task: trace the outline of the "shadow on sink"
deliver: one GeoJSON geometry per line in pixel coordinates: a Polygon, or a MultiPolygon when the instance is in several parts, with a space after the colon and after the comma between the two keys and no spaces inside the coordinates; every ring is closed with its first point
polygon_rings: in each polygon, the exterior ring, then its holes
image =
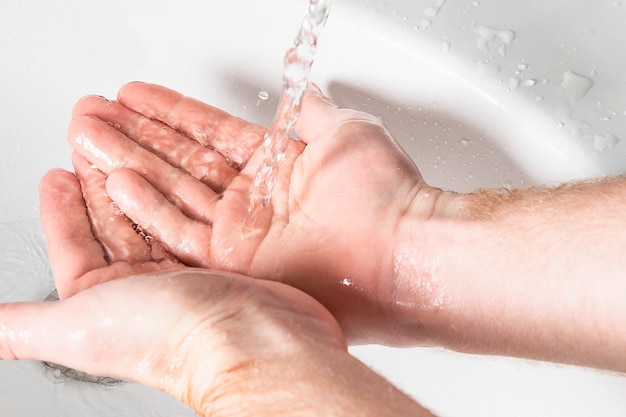
{"type": "MultiPolygon", "coordinates": [[[[330,81],[321,88],[341,106],[360,110],[380,117],[402,147],[416,163],[425,179],[431,185],[462,192],[470,191],[482,187],[503,187],[524,186],[528,181],[528,174],[509,157],[508,150],[501,140],[496,140],[488,130],[478,124],[447,111],[441,105],[416,98],[410,102],[401,102],[382,92],[341,81],[330,81]]],[[[234,100],[231,112],[250,121],[269,126],[274,116],[280,86],[267,87],[267,82],[246,74],[234,71],[223,71],[220,76],[220,84],[226,89],[225,94],[234,100]],[[267,93],[262,95],[263,99],[259,98],[260,92],[267,93]]]]}

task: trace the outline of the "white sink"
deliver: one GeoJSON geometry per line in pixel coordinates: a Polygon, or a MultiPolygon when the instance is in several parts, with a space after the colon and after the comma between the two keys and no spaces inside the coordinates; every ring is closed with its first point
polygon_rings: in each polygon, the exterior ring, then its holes
{"type": "MultiPolygon", "coordinates": [[[[312,79],[342,105],[361,109],[381,116],[431,184],[461,191],[487,186],[510,187],[626,172],[626,58],[619,45],[626,40],[626,1],[551,0],[547,1],[337,0],[321,39],[312,79]]],[[[76,0],[3,2],[0,6],[0,94],[0,137],[4,147],[0,160],[0,259],[7,267],[0,274],[0,301],[41,300],[53,286],[42,250],[36,194],[38,180],[51,166],[69,167],[70,149],[64,139],[72,104],[82,95],[96,93],[112,97],[123,83],[137,79],[163,84],[267,126],[273,115],[281,81],[282,55],[293,39],[307,6],[306,0],[226,0],[165,2],[112,0],[105,3],[87,3],[76,0]],[[269,92],[268,100],[258,99],[261,91],[269,92]]],[[[442,416],[589,416],[623,416],[626,409],[626,379],[586,370],[507,359],[469,357],[435,350],[359,347],[352,352],[442,416]]],[[[140,416],[193,415],[189,410],[164,395],[136,385],[108,388],[71,382],[53,382],[36,362],[8,363],[0,363],[0,405],[14,417],[61,416],[140,416]]]]}

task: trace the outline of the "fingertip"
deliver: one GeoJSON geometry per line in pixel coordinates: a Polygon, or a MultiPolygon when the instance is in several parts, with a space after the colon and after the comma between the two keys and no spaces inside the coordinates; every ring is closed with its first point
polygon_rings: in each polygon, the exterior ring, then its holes
{"type": "Polygon", "coordinates": [[[87,134],[101,129],[98,128],[105,122],[97,116],[89,114],[83,114],[75,116],[69,123],[67,130],[67,140],[72,144],[79,141],[80,136],[88,136],[87,134]]]}
{"type": "Polygon", "coordinates": [[[74,174],[64,169],[60,168],[53,168],[44,174],[44,176],[40,179],[39,184],[39,190],[44,191],[50,188],[54,184],[60,181],[74,177],[74,174]]]}
{"type": "Polygon", "coordinates": [[[97,109],[104,105],[111,105],[112,101],[103,96],[99,95],[87,95],[80,98],[73,106],[71,115],[72,119],[74,119],[82,116],[95,114],[97,113],[97,109]]]}
{"type": "Polygon", "coordinates": [[[109,174],[105,183],[105,189],[107,194],[118,206],[124,213],[130,217],[136,216],[138,210],[140,210],[139,203],[133,196],[137,194],[136,189],[141,190],[147,183],[141,176],[130,169],[126,168],[119,168],[109,174]]]}
{"type": "Polygon", "coordinates": [[[339,108],[335,102],[323,93],[320,87],[314,83],[310,83],[305,93],[302,106],[301,114],[295,126],[296,131],[298,135],[304,142],[309,143],[314,140],[328,130],[330,123],[335,123],[338,116],[336,112],[339,108]]]}
{"type": "Polygon", "coordinates": [[[324,93],[319,85],[313,82],[310,82],[305,93],[304,98],[304,102],[311,101],[318,102],[318,104],[323,104],[327,106],[337,107],[336,103],[326,95],[324,93]]]}
{"type": "Polygon", "coordinates": [[[155,97],[160,99],[163,98],[174,101],[178,101],[183,96],[176,91],[160,85],[156,84],[139,81],[134,81],[126,84],[119,89],[117,97],[118,101],[124,105],[138,101],[152,101],[155,97]]]}
{"type": "Polygon", "coordinates": [[[125,84],[118,92],[118,102],[124,106],[150,119],[158,119],[168,124],[168,121],[163,119],[169,110],[185,96],[168,88],[159,85],[136,81],[125,84]]]}
{"type": "Polygon", "coordinates": [[[120,186],[133,177],[138,176],[132,169],[121,167],[111,172],[107,178],[107,183],[109,183],[113,186],[120,186]]]}
{"type": "Polygon", "coordinates": [[[148,83],[141,81],[132,81],[123,85],[118,91],[117,95],[118,99],[128,95],[132,95],[135,91],[140,90],[150,85],[148,83]]]}
{"type": "Polygon", "coordinates": [[[91,135],[87,134],[94,131],[94,128],[97,124],[95,117],[90,115],[82,114],[80,115],[76,115],[68,124],[66,139],[75,151],[84,152],[86,142],[85,141],[91,135]]]}
{"type": "Polygon", "coordinates": [[[107,193],[112,200],[115,200],[115,192],[117,188],[119,188],[121,181],[119,176],[123,175],[124,168],[120,168],[110,172],[105,181],[105,189],[107,193]]]}
{"type": "Polygon", "coordinates": [[[78,181],[74,174],[61,168],[56,168],[50,170],[40,179],[38,189],[40,205],[40,216],[43,223],[52,210],[55,212],[58,200],[66,200],[65,195],[79,187],[78,181]]]}
{"type": "Polygon", "coordinates": [[[319,94],[323,94],[321,88],[317,83],[313,82],[309,82],[308,87],[312,90],[319,93],[319,94]]]}
{"type": "Polygon", "coordinates": [[[45,324],[49,324],[50,303],[9,303],[0,305],[0,360],[34,359],[41,360],[50,360],[48,356],[49,352],[46,352],[45,345],[41,340],[45,324]]]}
{"type": "Polygon", "coordinates": [[[62,196],[75,191],[77,187],[79,188],[80,186],[76,177],[73,173],[60,168],[56,168],[49,171],[40,179],[39,186],[40,203],[41,209],[49,208],[50,204],[56,205],[56,203],[62,196]]]}

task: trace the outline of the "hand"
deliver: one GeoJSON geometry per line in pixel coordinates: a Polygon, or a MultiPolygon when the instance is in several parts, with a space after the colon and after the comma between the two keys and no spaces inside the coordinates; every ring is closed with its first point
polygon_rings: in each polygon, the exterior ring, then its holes
{"type": "Polygon", "coordinates": [[[131,83],[122,88],[115,103],[99,97],[87,97],[76,104],[68,138],[74,149],[109,175],[106,190],[123,211],[185,264],[214,268],[287,283],[303,290],[322,302],[336,317],[352,342],[383,341],[389,343],[401,342],[402,335],[394,334],[400,285],[396,279],[395,233],[404,214],[410,210],[427,220],[441,192],[426,185],[414,165],[398,146],[379,120],[371,115],[339,108],[315,88],[307,91],[296,130],[301,142],[291,141],[269,206],[259,217],[253,234],[245,233],[242,228],[249,204],[248,190],[262,158],[262,149],[257,150],[266,130],[165,88],[141,83],[131,83]]]}
{"type": "Polygon", "coordinates": [[[51,171],[41,182],[41,214],[52,267],[59,291],[65,299],[61,302],[8,304],[0,306],[0,359],[36,359],[54,362],[96,375],[104,375],[137,381],[165,391],[190,405],[203,415],[214,415],[206,411],[220,406],[224,398],[241,389],[241,374],[252,373],[267,361],[288,362],[295,358],[331,352],[347,356],[345,341],[337,324],[328,311],[307,295],[289,286],[240,276],[185,267],[135,231],[124,216],[112,210],[111,202],[103,193],[104,175],[91,167],[78,155],[74,159],[76,175],[60,170],[51,171]]]}

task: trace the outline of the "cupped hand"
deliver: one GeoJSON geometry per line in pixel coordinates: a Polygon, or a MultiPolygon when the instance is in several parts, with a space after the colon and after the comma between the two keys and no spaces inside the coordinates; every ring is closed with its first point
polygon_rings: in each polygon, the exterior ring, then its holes
{"type": "Polygon", "coordinates": [[[235,274],[191,268],[179,263],[157,243],[151,241],[119,212],[104,193],[104,175],[79,156],[74,157],[76,175],[62,170],[51,171],[41,182],[41,213],[52,269],[62,301],[41,303],[19,303],[0,305],[0,359],[34,359],[54,362],[96,375],[104,375],[140,382],[165,391],[190,405],[202,415],[212,415],[205,407],[217,406],[230,388],[236,391],[239,373],[264,361],[287,357],[307,357],[308,353],[329,350],[345,351],[346,344],[338,324],[327,310],[308,295],[284,284],[254,279],[235,274]]]}
{"type": "Polygon", "coordinates": [[[395,142],[380,120],[368,114],[339,108],[315,87],[307,91],[296,130],[300,141],[291,141],[269,206],[259,215],[252,231],[243,228],[249,204],[249,189],[263,156],[263,149],[259,147],[266,130],[166,88],[142,83],[130,83],[119,91],[117,102],[90,95],[75,105],[68,138],[75,150],[108,175],[106,190],[122,211],[185,264],[241,273],[259,278],[284,282],[303,290],[322,302],[335,316],[352,342],[394,342],[394,310],[398,297],[396,239],[398,224],[407,212],[417,210],[426,219],[434,207],[437,192],[424,183],[416,167],[395,142]]]}

